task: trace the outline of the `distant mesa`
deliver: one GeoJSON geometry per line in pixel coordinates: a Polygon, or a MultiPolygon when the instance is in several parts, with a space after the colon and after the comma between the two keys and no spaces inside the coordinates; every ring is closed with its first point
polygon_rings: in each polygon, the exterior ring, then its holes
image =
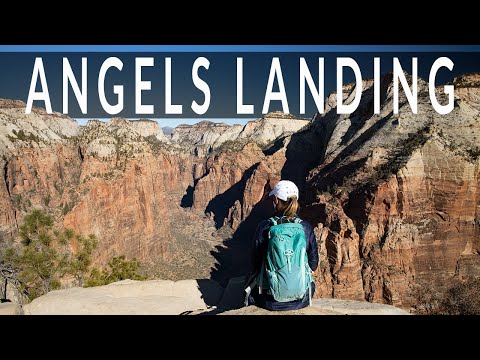
{"type": "Polygon", "coordinates": [[[187,128],[214,127],[226,127],[230,126],[224,123],[211,121],[207,120],[202,120],[197,123],[193,124],[180,124],[175,128],[187,128]]]}
{"type": "Polygon", "coordinates": [[[86,126],[90,126],[101,125],[103,124],[103,122],[97,119],[90,119],[92,120],[88,120],[86,126]]]}
{"type": "Polygon", "coordinates": [[[275,112],[270,112],[263,116],[263,118],[267,119],[268,118],[286,119],[299,120],[309,120],[305,118],[301,118],[291,114],[285,113],[281,111],[273,111],[275,112]]]}

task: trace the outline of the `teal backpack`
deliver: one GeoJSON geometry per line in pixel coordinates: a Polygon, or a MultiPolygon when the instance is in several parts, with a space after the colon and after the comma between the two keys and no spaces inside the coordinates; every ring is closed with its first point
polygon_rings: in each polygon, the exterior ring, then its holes
{"type": "Polygon", "coordinates": [[[288,222],[278,224],[279,217],[270,218],[273,224],[270,228],[268,234],[269,240],[266,255],[259,274],[256,281],[259,287],[259,293],[267,289],[267,293],[272,295],[277,302],[287,302],[302,299],[307,291],[309,292],[309,300],[311,305],[311,284],[312,278],[307,256],[306,251],[307,242],[303,226],[301,224],[302,219],[296,218],[293,223],[288,222]]]}

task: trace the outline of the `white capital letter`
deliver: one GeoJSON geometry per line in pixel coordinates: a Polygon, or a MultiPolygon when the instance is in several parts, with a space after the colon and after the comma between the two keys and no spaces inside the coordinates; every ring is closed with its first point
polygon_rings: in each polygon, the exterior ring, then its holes
{"type": "Polygon", "coordinates": [[[25,113],[30,114],[32,109],[33,101],[38,100],[44,101],[46,111],[50,114],[52,113],[51,103],[50,100],[46,78],[43,63],[42,57],[36,57],[32,74],[32,77],[29,91],[25,113]],[[39,92],[35,92],[37,81],[38,76],[40,76],[40,81],[42,90],[39,92]]]}
{"type": "Polygon", "coordinates": [[[448,114],[453,110],[454,106],[454,85],[448,85],[444,86],[444,93],[448,95],[448,105],[441,105],[437,100],[435,93],[435,80],[437,71],[441,67],[445,67],[452,71],[454,66],[452,60],[447,57],[439,57],[433,64],[429,76],[429,93],[432,105],[436,111],[440,114],[448,114]]]}
{"type": "Polygon", "coordinates": [[[142,67],[150,66],[154,66],[154,57],[149,57],[143,58],[136,58],[135,61],[135,110],[136,114],[154,114],[154,105],[142,105],[141,97],[142,95],[142,90],[151,90],[151,81],[142,81],[141,76],[142,71],[142,67]]]}
{"type": "Polygon", "coordinates": [[[171,57],[167,57],[165,60],[165,114],[182,114],[182,105],[176,105],[172,104],[172,95],[171,72],[171,57]]]}
{"type": "Polygon", "coordinates": [[[341,57],[337,59],[337,114],[349,114],[354,112],[360,103],[363,85],[361,72],[359,67],[355,60],[351,58],[341,57]],[[349,67],[353,70],[355,77],[355,98],[350,104],[346,105],[343,104],[343,67],[349,67]]]}
{"type": "Polygon", "coordinates": [[[110,57],[105,60],[101,67],[99,72],[98,83],[98,89],[99,97],[101,104],[103,108],[108,114],[113,115],[117,114],[123,110],[123,102],[124,98],[123,85],[113,85],[113,91],[117,96],[118,101],[116,105],[110,105],[107,100],[105,94],[105,78],[107,70],[111,67],[114,67],[121,71],[123,67],[123,62],[119,58],[115,57],[110,57]]]}
{"type": "Polygon", "coordinates": [[[247,105],[243,104],[243,58],[238,56],[237,61],[237,114],[253,114],[254,112],[254,105],[247,105]]]}
{"type": "Polygon", "coordinates": [[[305,80],[307,83],[310,91],[312,95],[319,113],[322,114],[324,113],[324,82],[322,78],[324,73],[324,58],[319,58],[319,64],[318,68],[319,76],[318,82],[319,86],[318,92],[317,90],[305,59],[302,56],[300,59],[300,114],[305,114],[305,80]]]}
{"type": "Polygon", "coordinates": [[[210,89],[207,83],[198,76],[198,71],[199,67],[203,67],[208,70],[210,64],[209,60],[204,57],[200,57],[195,60],[192,69],[192,79],[195,86],[204,93],[205,99],[204,103],[202,105],[198,105],[197,101],[192,101],[191,107],[194,112],[200,115],[202,115],[206,113],[209,107],[210,103],[210,89]]]}
{"type": "Polygon", "coordinates": [[[417,114],[417,58],[415,57],[412,58],[412,85],[413,89],[411,91],[402,68],[398,59],[399,58],[394,57],[393,62],[393,69],[394,91],[394,114],[398,114],[399,110],[398,82],[399,78],[403,88],[409,104],[412,110],[412,113],[417,114]]]}
{"type": "Polygon", "coordinates": [[[275,100],[280,100],[282,103],[282,109],[284,113],[289,113],[289,108],[283,78],[279,57],[274,57],[272,60],[270,72],[266,90],[264,102],[262,112],[264,114],[268,113],[270,101],[275,100]],[[273,92],[273,85],[276,76],[278,80],[279,92],[273,92]]]}
{"type": "Polygon", "coordinates": [[[82,90],[80,90],[72,69],[69,62],[68,58],[64,57],[63,60],[63,113],[67,114],[69,109],[68,102],[68,83],[70,82],[71,86],[80,108],[83,114],[87,113],[87,57],[82,57],[82,90]]]}

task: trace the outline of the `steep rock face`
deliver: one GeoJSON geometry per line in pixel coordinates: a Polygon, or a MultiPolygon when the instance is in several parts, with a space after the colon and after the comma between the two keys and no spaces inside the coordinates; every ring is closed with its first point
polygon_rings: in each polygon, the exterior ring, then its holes
{"type": "MultiPolygon", "coordinates": [[[[198,180],[193,196],[193,207],[197,209],[206,209],[209,201],[213,199],[218,195],[224,193],[242,180],[246,171],[252,172],[258,162],[263,156],[261,149],[255,144],[249,143],[239,152],[232,152],[226,151],[221,153],[217,156],[213,156],[209,157],[206,163],[206,172],[204,176],[198,180]]],[[[230,192],[235,193],[234,189],[230,192]]]]}
{"type": "MultiPolygon", "coordinates": [[[[317,297],[322,297],[329,296],[347,299],[364,300],[363,283],[362,275],[358,270],[362,264],[359,252],[359,236],[355,230],[354,223],[343,211],[341,206],[330,200],[322,204],[326,207],[322,209],[315,209],[325,212],[326,217],[316,226],[315,231],[319,244],[319,266],[314,276],[317,286],[317,297]]],[[[311,224],[315,226],[315,220],[311,224]]]]}
{"type": "MultiPolygon", "coordinates": [[[[54,216],[57,225],[67,227],[84,234],[95,233],[100,241],[93,262],[102,265],[113,255],[125,254],[130,258],[135,257],[146,263],[169,263],[176,259],[191,270],[199,268],[198,274],[208,275],[213,259],[209,262],[209,250],[213,246],[205,241],[205,236],[196,237],[200,244],[193,250],[186,241],[176,241],[179,235],[184,240],[183,223],[194,223],[207,230],[213,221],[202,215],[186,211],[180,205],[186,189],[193,184],[195,173],[202,174],[202,162],[177,149],[169,149],[163,140],[161,130],[156,122],[115,119],[107,123],[93,120],[80,130],[74,121],[67,118],[43,115],[23,115],[24,108],[1,109],[6,113],[1,133],[9,140],[2,149],[5,154],[2,158],[2,175],[0,183],[0,240],[13,239],[24,215],[33,208],[42,208],[54,216]],[[198,250],[201,256],[192,256],[198,250]]],[[[172,270],[163,268],[158,270],[160,275],[172,274],[172,270]]],[[[221,241],[213,236],[208,239],[213,243],[221,241]]],[[[187,276],[180,271],[178,277],[187,276]]]]}
{"type": "Polygon", "coordinates": [[[168,214],[168,200],[165,187],[175,182],[175,177],[169,175],[181,175],[178,168],[172,169],[171,164],[166,158],[155,159],[149,155],[139,161],[129,162],[118,180],[114,181],[95,178],[89,182],[88,192],[83,197],[64,218],[64,225],[75,230],[95,234],[103,239],[99,251],[104,261],[113,254],[124,254],[144,260],[148,259],[149,255],[161,256],[166,254],[166,242],[169,238],[168,234],[159,234],[155,229],[169,226],[170,218],[168,214]]]}
{"type": "MultiPolygon", "coordinates": [[[[205,236],[195,237],[199,244],[192,248],[187,234],[194,236],[196,230],[189,229],[189,224],[193,223],[198,228],[208,229],[211,225],[212,221],[202,214],[194,213],[181,207],[185,191],[203,171],[202,161],[174,148],[169,148],[167,144],[150,132],[143,136],[136,132],[140,128],[135,121],[127,121],[122,119],[105,124],[89,124],[83,131],[79,141],[84,157],[79,185],[76,190],[82,195],[64,216],[63,225],[79,232],[96,234],[101,240],[95,261],[101,265],[114,255],[125,254],[130,258],[135,257],[145,263],[162,266],[157,270],[159,275],[176,279],[186,276],[181,267],[176,275],[169,265],[176,266],[177,261],[192,270],[198,268],[198,274],[208,274],[208,269],[212,264],[208,253],[213,243],[219,242],[219,238],[205,236]]],[[[155,126],[152,130],[160,129],[155,126]]]]}
{"type": "MultiPolygon", "coordinates": [[[[468,268],[471,275],[478,275],[476,263],[480,263],[478,219],[479,198],[478,194],[479,176],[478,142],[477,138],[480,126],[477,97],[480,92],[478,87],[462,88],[456,91],[457,102],[453,112],[445,116],[436,114],[429,103],[424,91],[426,84],[419,82],[419,112],[416,116],[410,112],[409,106],[400,96],[400,114],[392,114],[392,86],[384,77],[382,84],[383,109],[379,116],[373,115],[372,104],[368,96],[364,97],[357,111],[349,116],[330,113],[317,117],[311,129],[332,135],[326,138],[324,159],[310,171],[307,180],[306,191],[311,197],[306,204],[305,215],[317,224],[317,234],[325,243],[325,250],[320,250],[321,259],[327,262],[330,274],[320,267],[316,279],[322,293],[332,292],[335,297],[361,299],[409,307],[413,300],[408,294],[413,283],[433,282],[440,289],[462,269],[468,268]]],[[[368,95],[369,87],[363,93],[368,95]]],[[[436,93],[442,97],[440,90],[436,93]]]]}
{"type": "Polygon", "coordinates": [[[30,114],[25,114],[25,104],[20,101],[0,99],[0,166],[2,170],[2,176],[0,180],[0,240],[12,238],[16,232],[18,224],[22,217],[22,211],[41,204],[47,200],[58,206],[63,196],[54,187],[60,188],[64,182],[76,182],[75,177],[78,173],[79,159],[78,152],[69,140],[80,132],[80,126],[71,119],[58,113],[48,114],[42,109],[34,108],[30,114]]]}
{"type": "MultiPolygon", "coordinates": [[[[285,154],[282,150],[270,156],[266,156],[262,157],[246,182],[243,194],[240,200],[241,208],[241,212],[237,212],[236,225],[235,224],[235,217],[227,217],[226,221],[232,222],[232,229],[237,230],[240,224],[250,217],[256,206],[261,204],[267,198],[270,191],[281,178],[281,169],[283,168],[285,161],[285,154]]],[[[271,212],[271,203],[267,200],[267,209],[271,212]]],[[[264,214],[268,216],[268,212],[263,211],[264,214]]]]}
{"type": "Polygon", "coordinates": [[[436,140],[427,142],[421,150],[414,153],[405,166],[396,176],[377,188],[374,200],[370,203],[371,207],[363,238],[362,252],[367,260],[373,260],[363,270],[367,286],[366,295],[369,300],[385,300],[399,304],[404,303],[409,285],[414,281],[428,281],[432,279],[439,285],[447,284],[449,279],[454,275],[459,263],[465,255],[477,255],[477,260],[480,264],[477,219],[478,209],[479,161],[470,162],[452,153],[436,140]]]}

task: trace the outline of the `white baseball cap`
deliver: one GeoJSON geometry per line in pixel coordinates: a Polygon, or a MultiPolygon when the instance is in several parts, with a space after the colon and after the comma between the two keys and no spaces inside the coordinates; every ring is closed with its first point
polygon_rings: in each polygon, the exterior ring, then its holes
{"type": "Polygon", "coordinates": [[[296,196],[298,201],[299,196],[299,192],[298,188],[292,181],[286,180],[282,180],[277,183],[275,187],[270,191],[269,196],[274,195],[278,198],[284,201],[287,201],[289,197],[294,196],[296,196]]]}

